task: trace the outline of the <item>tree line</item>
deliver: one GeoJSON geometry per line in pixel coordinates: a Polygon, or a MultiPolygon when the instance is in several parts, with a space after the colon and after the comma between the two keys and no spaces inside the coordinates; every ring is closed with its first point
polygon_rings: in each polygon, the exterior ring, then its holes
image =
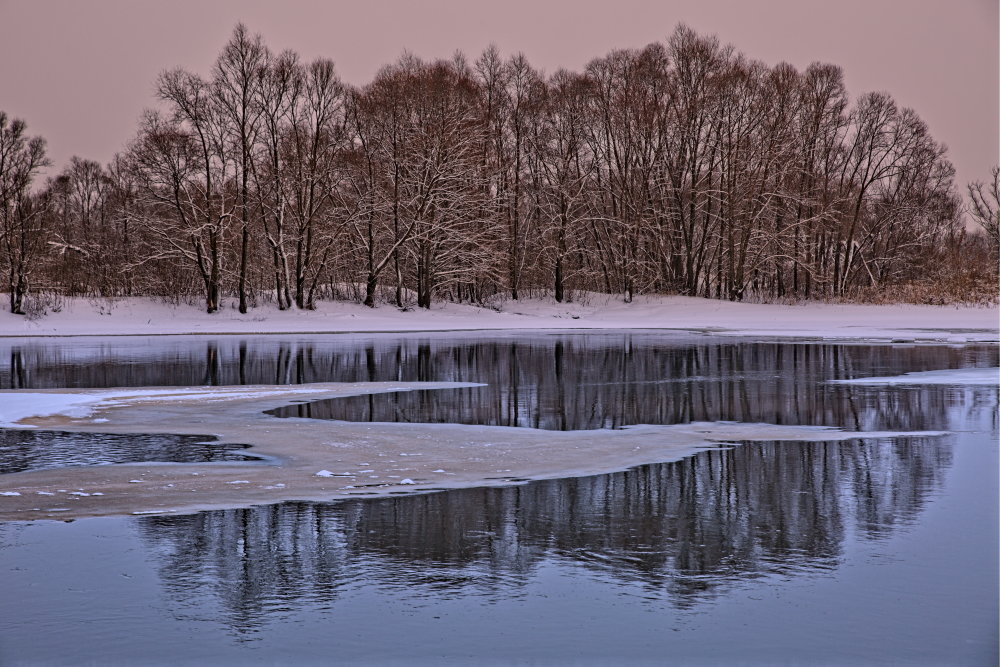
{"type": "MultiPolygon", "coordinates": [[[[180,69],[163,72],[155,84],[160,107],[143,115],[134,139],[106,166],[77,157],[39,188],[31,183],[48,163],[43,139],[28,137],[24,123],[0,113],[0,245],[12,313],[23,313],[30,287],[72,295],[196,297],[211,314],[232,296],[241,313],[266,300],[285,308],[313,308],[320,297],[346,294],[372,307],[379,300],[428,308],[435,299],[480,303],[545,290],[561,303],[581,289],[620,294],[674,293],[723,299],[848,298],[859,289],[878,289],[917,278],[964,244],[984,242],[965,238],[963,206],[946,153],[913,109],[900,108],[886,92],[867,93],[850,103],[839,66],[815,63],[802,72],[785,63],[770,67],[680,25],[665,42],[597,57],[581,72],[541,73],[522,54],[505,58],[492,46],[473,62],[460,55],[430,63],[406,54],[361,88],[346,85],[326,58],[304,63],[295,52],[274,53],[240,23],[207,77],[180,69]]],[[[976,205],[995,216],[980,186],[976,205]]]]}

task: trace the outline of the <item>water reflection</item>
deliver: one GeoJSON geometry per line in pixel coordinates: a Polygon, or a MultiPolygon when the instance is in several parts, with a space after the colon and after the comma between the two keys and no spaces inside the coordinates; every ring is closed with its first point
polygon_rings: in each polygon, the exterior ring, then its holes
{"type": "Polygon", "coordinates": [[[838,345],[718,343],[710,342],[666,344],[627,336],[616,346],[567,337],[521,344],[507,342],[460,346],[435,351],[432,345],[416,345],[414,360],[399,347],[391,354],[364,365],[404,379],[429,378],[486,382],[487,387],[381,394],[318,401],[271,411],[276,416],[382,422],[456,423],[526,427],[557,430],[616,428],[631,424],[672,424],[696,421],[731,421],[826,425],[860,430],[945,429],[942,417],[955,402],[949,393],[926,393],[915,387],[887,393],[876,387],[827,384],[828,380],[907,372],[914,369],[945,368],[996,363],[996,347],[957,349],[943,346],[902,348],[838,345]]]}
{"type": "Polygon", "coordinates": [[[190,435],[82,433],[9,429],[0,429],[0,474],[75,466],[149,462],[203,463],[215,461],[244,461],[248,458],[238,451],[250,445],[219,444],[213,436],[190,435]]]}
{"type": "Polygon", "coordinates": [[[969,366],[1000,365],[998,346],[882,346],[839,344],[756,343],[645,333],[573,334],[481,337],[425,336],[350,338],[331,336],[295,339],[257,338],[186,338],[149,342],[148,338],[64,343],[45,341],[7,343],[6,355],[0,349],[0,386],[14,388],[274,384],[328,381],[455,381],[488,383],[487,387],[440,391],[381,394],[298,405],[276,411],[278,415],[350,420],[470,423],[562,430],[618,427],[638,423],[664,424],[722,420],[827,425],[858,429],[939,429],[952,399],[949,395],[912,388],[889,392],[872,387],[825,384],[830,380],[969,366]]]}
{"type": "Polygon", "coordinates": [[[823,574],[839,564],[847,531],[877,539],[914,520],[951,463],[951,445],[936,438],[903,438],[895,441],[822,443],[752,443],[700,454],[677,463],[649,465],[610,475],[537,482],[515,487],[478,489],[334,504],[298,503],[137,520],[142,536],[158,556],[161,578],[178,605],[208,593],[222,603],[230,626],[247,633],[271,616],[301,603],[321,605],[364,583],[408,595],[444,599],[472,594],[494,599],[520,596],[522,585],[545,560],[586,569],[603,580],[639,583],[650,596],[684,608],[718,595],[744,579],[794,573],[823,574]]]}
{"type": "MultiPolygon", "coordinates": [[[[793,656],[857,663],[860,655],[887,662],[930,651],[936,664],[960,664],[945,649],[968,644],[967,628],[978,628],[981,652],[996,659],[996,441],[1000,420],[997,387],[832,386],[827,380],[999,363],[997,346],[882,346],[762,344],[647,334],[589,334],[478,339],[438,337],[184,339],[0,343],[0,383],[5,387],[85,387],[388,380],[457,380],[489,382],[487,390],[407,393],[300,407],[311,415],[385,419],[462,421],[569,429],[716,419],[835,425],[863,430],[952,430],[955,436],[830,443],[751,443],[609,475],[331,504],[298,502],[193,515],[0,525],[9,583],[24,584],[1,610],[16,636],[77,656],[81,646],[128,646],[134,658],[160,647],[174,655],[173,636],[191,637],[192,663],[216,649],[216,662],[241,662],[242,655],[219,646],[219,621],[243,644],[281,646],[270,654],[248,654],[251,659],[279,661],[311,646],[318,656],[370,656],[379,641],[397,646],[412,661],[432,663],[443,645],[496,652],[515,635],[535,647],[593,647],[658,660],[683,644],[715,647],[717,636],[744,636],[715,662],[745,661],[749,644],[746,612],[774,619],[759,640],[799,651],[793,656]],[[673,635],[663,623],[671,615],[705,632],[673,635]],[[668,605],[694,614],[644,614],[668,605]],[[77,590],[82,579],[90,583],[90,607],[77,590]],[[739,605],[751,590],[769,600],[739,605]],[[431,608],[446,614],[406,624],[431,608]],[[119,543],[104,535],[111,527],[125,535],[119,543]],[[890,578],[891,593],[876,585],[890,578]]],[[[72,456],[90,445],[41,443],[30,455],[72,456]]],[[[19,432],[10,438],[43,436],[43,432],[19,432]]]]}
{"type": "MultiPolygon", "coordinates": [[[[56,340],[0,341],[0,388],[29,388],[279,384],[338,381],[467,381],[507,388],[515,403],[528,404],[536,395],[532,386],[564,385],[597,386],[605,384],[624,386],[705,380],[742,376],[745,380],[781,383],[783,389],[794,390],[801,381],[840,379],[947,368],[998,365],[1000,352],[994,345],[958,346],[931,345],[909,346],[833,344],[757,343],[660,333],[589,333],[585,334],[526,334],[498,336],[375,336],[364,338],[338,336],[222,338],[183,337],[158,340],[124,337],[111,342],[82,339],[69,344],[56,340]]],[[[692,402],[713,401],[723,389],[716,387],[692,402]]]]}

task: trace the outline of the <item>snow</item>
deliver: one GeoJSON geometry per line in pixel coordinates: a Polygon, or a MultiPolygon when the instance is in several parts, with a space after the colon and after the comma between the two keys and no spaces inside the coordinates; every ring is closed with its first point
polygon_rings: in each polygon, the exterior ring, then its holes
{"type": "Polygon", "coordinates": [[[0,407],[0,426],[6,427],[15,426],[24,427],[16,422],[29,416],[44,417],[58,415],[77,418],[88,416],[103,397],[97,394],[61,394],[9,393],[4,395],[0,407]]]}
{"type": "Polygon", "coordinates": [[[320,302],[315,311],[281,310],[265,304],[243,316],[230,307],[210,316],[194,305],[172,305],[145,298],[129,298],[101,304],[88,299],[68,298],[60,311],[33,321],[7,313],[0,314],[0,336],[315,333],[551,329],[668,329],[695,330],[720,335],[746,335],[756,337],[901,340],[934,340],[958,343],[999,340],[1000,314],[997,307],[833,304],[814,302],[795,305],[738,303],[681,296],[640,296],[627,305],[620,296],[583,293],[572,303],[557,303],[550,298],[534,298],[502,302],[496,310],[463,304],[439,303],[429,310],[417,309],[405,312],[385,304],[373,309],[350,302],[320,302]]]}
{"type": "MultiPolygon", "coordinates": [[[[123,389],[77,393],[33,392],[4,392],[0,407],[0,426],[13,426],[24,427],[20,420],[30,417],[44,417],[59,416],[75,418],[86,418],[97,409],[113,407],[124,404],[152,400],[167,400],[190,399],[192,390],[178,389],[123,389]]],[[[248,392],[228,391],[230,392],[211,392],[212,396],[219,398],[238,398],[240,394],[249,396],[248,392]]]]}
{"type": "Polygon", "coordinates": [[[896,376],[861,378],[833,381],[838,383],[849,384],[882,385],[908,384],[919,385],[1000,385],[1000,367],[982,367],[976,368],[953,369],[906,373],[896,376]]]}
{"type": "MultiPolygon", "coordinates": [[[[119,407],[168,402],[177,403],[197,403],[266,398],[293,395],[328,394],[333,386],[329,382],[297,385],[231,386],[159,388],[123,388],[103,390],[54,390],[36,392],[20,390],[0,391],[0,427],[34,428],[21,422],[27,418],[50,417],[87,418],[96,411],[119,407]]],[[[421,383],[395,385],[393,391],[405,391],[421,383]]],[[[475,386],[475,383],[436,383],[435,386],[475,386]]],[[[92,421],[107,422],[104,418],[92,421]]],[[[420,388],[431,386],[425,382],[420,388]]]]}

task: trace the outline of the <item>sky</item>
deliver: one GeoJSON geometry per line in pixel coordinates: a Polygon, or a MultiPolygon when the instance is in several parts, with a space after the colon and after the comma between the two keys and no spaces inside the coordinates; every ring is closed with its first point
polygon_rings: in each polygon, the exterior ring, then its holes
{"type": "Polygon", "coordinates": [[[73,154],[106,163],[134,134],[143,109],[155,106],[154,83],[159,72],[179,66],[206,75],[238,20],[261,34],[272,50],[293,49],[306,59],[331,57],[345,82],[361,85],[407,50],[423,58],[449,57],[458,49],[474,59],[492,42],[506,55],[522,51],[533,65],[549,73],[561,68],[580,70],[591,60],[617,48],[635,48],[666,39],[681,21],[702,34],[713,34],[750,57],[772,65],[785,60],[801,70],[816,60],[841,65],[851,99],[873,90],[888,91],[901,106],[913,107],[928,124],[934,137],[948,146],[959,184],[986,179],[992,166],[999,162],[998,0],[605,0],[371,0],[335,1],[281,0],[0,0],[0,110],[27,121],[30,133],[46,137],[54,171],[62,168],[73,154]]]}

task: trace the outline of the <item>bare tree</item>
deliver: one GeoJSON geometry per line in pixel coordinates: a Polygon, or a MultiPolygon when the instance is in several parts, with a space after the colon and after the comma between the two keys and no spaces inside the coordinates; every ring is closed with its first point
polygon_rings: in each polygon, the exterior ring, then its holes
{"type": "Polygon", "coordinates": [[[83,293],[97,295],[107,295],[116,281],[115,277],[122,257],[117,248],[118,231],[108,228],[112,182],[99,163],[74,156],[67,167],[50,182],[51,200],[55,219],[53,239],[47,242],[57,253],[58,270],[64,277],[68,294],[83,293]]]}
{"type": "Polygon", "coordinates": [[[284,146],[292,108],[299,103],[302,89],[302,73],[297,54],[285,51],[276,58],[269,56],[265,74],[262,79],[259,92],[261,112],[260,157],[252,162],[256,204],[260,212],[264,236],[271,253],[275,294],[279,310],[290,308],[293,302],[291,291],[291,266],[288,249],[288,224],[289,208],[288,195],[282,182],[290,168],[288,164],[289,152],[284,146]]]}
{"type": "Polygon", "coordinates": [[[139,179],[126,154],[116,154],[106,169],[106,175],[110,185],[107,204],[110,235],[114,244],[108,251],[114,253],[117,278],[119,282],[121,295],[131,296],[136,288],[136,277],[131,259],[136,253],[136,223],[140,216],[139,179]]]}
{"type": "Polygon", "coordinates": [[[404,57],[399,64],[382,69],[370,85],[352,95],[349,116],[357,147],[352,156],[356,167],[352,172],[351,187],[361,205],[362,215],[354,220],[354,237],[361,245],[365,286],[365,306],[374,307],[376,290],[381,274],[391,263],[395,276],[395,302],[398,308],[403,306],[403,282],[401,252],[417,228],[418,219],[405,215],[402,183],[405,172],[404,154],[407,149],[407,115],[405,101],[408,80],[418,66],[416,59],[404,57]]]}
{"type": "Polygon", "coordinates": [[[542,127],[532,140],[540,176],[538,180],[543,211],[542,234],[546,242],[543,252],[551,261],[551,280],[556,301],[561,302],[566,298],[567,284],[573,277],[569,266],[572,251],[579,248],[582,242],[580,238],[589,212],[588,200],[594,161],[586,151],[585,128],[589,90],[589,79],[561,70],[553,75],[548,83],[542,114],[542,127]]]}
{"type": "Polygon", "coordinates": [[[408,250],[413,261],[418,307],[429,308],[435,291],[468,279],[482,267],[490,250],[481,237],[486,228],[476,214],[483,209],[479,204],[483,189],[477,181],[480,145],[484,128],[478,108],[478,90],[470,71],[462,61],[441,61],[431,64],[417,63],[407,83],[406,103],[408,120],[405,130],[405,146],[402,158],[400,186],[404,213],[416,226],[408,250]]]}
{"type": "Polygon", "coordinates": [[[239,23],[235,28],[232,36],[216,62],[211,88],[214,102],[219,106],[226,138],[233,145],[238,187],[238,206],[236,210],[240,224],[240,249],[237,286],[240,313],[247,313],[247,283],[251,221],[249,187],[254,147],[260,127],[261,111],[258,93],[264,75],[267,54],[260,35],[251,36],[245,25],[239,23]]]}
{"type": "Polygon", "coordinates": [[[358,203],[344,187],[342,158],[349,145],[345,108],[346,90],[337,76],[331,60],[317,60],[303,70],[303,93],[298,104],[291,107],[288,148],[291,153],[292,178],[284,181],[289,190],[290,213],[294,222],[294,268],[295,302],[298,308],[313,308],[316,288],[329,263],[335,242],[358,213],[358,203]]]}
{"type": "Polygon", "coordinates": [[[532,231],[532,207],[527,204],[525,180],[527,176],[527,148],[536,114],[539,108],[538,99],[543,89],[541,77],[531,66],[523,54],[517,54],[504,63],[498,62],[498,55],[494,49],[486,52],[477,66],[488,100],[489,133],[496,171],[485,176],[494,178],[496,207],[502,217],[504,226],[507,286],[513,299],[517,300],[525,266],[527,241],[532,231]]]}
{"type": "Polygon", "coordinates": [[[32,195],[30,188],[38,171],[49,164],[45,151],[45,141],[39,137],[27,137],[25,121],[10,118],[0,110],[0,237],[7,265],[7,284],[11,314],[24,314],[25,298],[30,288],[30,280],[36,261],[44,245],[49,201],[47,195],[32,195]]]}
{"type": "MultiPolygon", "coordinates": [[[[373,307],[380,284],[394,289],[397,307],[412,293],[421,308],[438,298],[479,302],[501,293],[517,300],[533,289],[548,289],[562,302],[577,288],[622,294],[626,302],[641,293],[672,292],[725,299],[844,297],[920,280],[938,261],[962,248],[961,206],[947,154],[918,116],[883,93],[868,93],[850,105],[839,67],[815,63],[801,72],[784,63],[769,67],[681,24],[665,42],[614,52],[592,60],[582,73],[559,72],[546,80],[521,54],[505,60],[493,45],[471,67],[463,57],[428,63],[406,54],[357,91],[342,85],[330,60],[303,64],[290,50],[276,56],[241,24],[236,27],[207,79],[179,70],[162,74],[156,89],[165,111],[145,117],[133,147],[108,168],[76,158],[33,200],[4,176],[4,242],[19,219],[36,239],[52,231],[42,263],[49,279],[72,293],[190,293],[190,285],[202,285],[207,310],[214,313],[224,295],[236,295],[244,313],[258,290],[273,288],[278,308],[312,308],[319,294],[346,289],[373,307]]],[[[991,184],[970,184],[970,211],[998,247],[998,173],[991,184]]]]}
{"type": "Polygon", "coordinates": [[[968,191],[971,202],[971,213],[975,221],[984,228],[995,249],[1000,249],[1000,166],[996,166],[991,169],[992,181],[988,186],[981,182],[974,182],[968,186],[968,191]]]}
{"type": "Polygon", "coordinates": [[[182,73],[169,73],[161,82],[164,97],[176,101],[175,120],[168,120],[155,113],[146,116],[130,155],[140,179],[140,196],[144,199],[142,225],[153,241],[149,253],[140,259],[141,264],[167,258],[177,259],[196,269],[204,288],[206,311],[214,314],[221,306],[225,255],[223,246],[233,211],[233,203],[220,184],[226,182],[230,165],[221,152],[218,122],[209,104],[205,82],[198,78],[182,73]]]}

